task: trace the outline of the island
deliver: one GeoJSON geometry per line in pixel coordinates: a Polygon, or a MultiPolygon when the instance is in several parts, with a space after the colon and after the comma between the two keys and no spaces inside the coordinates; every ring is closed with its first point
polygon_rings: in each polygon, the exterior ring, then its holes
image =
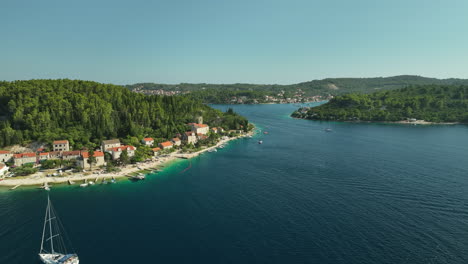
{"type": "Polygon", "coordinates": [[[468,123],[468,86],[460,85],[413,85],[400,89],[375,92],[370,94],[354,93],[337,96],[326,103],[315,107],[303,107],[292,113],[292,117],[313,120],[342,121],[359,122],[365,121],[370,122],[393,122],[414,124],[461,123],[468,123]]]}
{"type": "Polygon", "coordinates": [[[370,93],[378,91],[391,90],[403,88],[412,85],[468,85],[468,79],[458,79],[454,78],[446,79],[441,79],[410,75],[399,75],[401,76],[365,78],[327,78],[319,80],[315,80],[293,84],[282,85],[278,84],[250,84],[246,83],[224,84],[190,83],[170,84],[148,83],[140,83],[124,86],[128,89],[136,93],[149,94],[149,95],[188,96],[209,104],[281,104],[290,103],[297,104],[329,100],[336,96],[352,93],[370,93]]]}
{"type": "Polygon", "coordinates": [[[136,94],[120,86],[87,81],[63,79],[59,80],[38,80],[7,82],[0,82],[0,185],[16,186],[21,185],[46,185],[50,183],[85,181],[105,181],[109,178],[123,177],[146,170],[152,170],[165,163],[178,158],[189,158],[221,146],[230,140],[251,135],[254,127],[248,120],[229,109],[225,113],[210,107],[198,100],[185,96],[176,97],[136,94]]]}

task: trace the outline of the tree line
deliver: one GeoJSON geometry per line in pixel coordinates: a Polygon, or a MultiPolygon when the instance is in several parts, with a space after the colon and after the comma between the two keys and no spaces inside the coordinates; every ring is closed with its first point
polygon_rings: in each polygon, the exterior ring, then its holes
{"type": "Polygon", "coordinates": [[[108,138],[148,137],[159,138],[170,138],[187,130],[187,123],[196,121],[198,117],[203,117],[204,122],[212,126],[218,126],[228,129],[248,128],[248,120],[235,113],[223,113],[204,104],[199,100],[186,96],[150,96],[134,93],[124,87],[110,84],[105,84],[89,81],[60,79],[58,80],[36,80],[5,82],[0,82],[0,146],[7,146],[15,144],[25,144],[32,141],[49,142],[58,139],[67,139],[75,149],[90,144],[100,144],[101,140],[108,138]]]}

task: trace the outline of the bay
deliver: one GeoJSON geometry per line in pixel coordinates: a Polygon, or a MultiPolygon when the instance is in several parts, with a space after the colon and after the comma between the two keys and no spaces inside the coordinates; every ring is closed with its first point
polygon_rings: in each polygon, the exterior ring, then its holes
{"type": "MultiPolygon", "coordinates": [[[[137,182],[122,181],[113,185],[97,185],[86,188],[71,186],[52,187],[50,195],[82,263],[417,263],[467,263],[468,257],[468,126],[418,126],[321,122],[292,119],[288,115],[298,107],[291,105],[217,105],[213,107],[225,110],[230,106],[269,134],[258,133],[253,139],[246,138],[230,142],[228,146],[215,153],[207,153],[193,159],[174,162],[159,173],[149,175],[145,181],[137,182]]],[[[37,254],[40,245],[43,216],[46,204],[47,193],[33,188],[24,188],[16,191],[0,190],[0,263],[38,263],[37,254]]]]}

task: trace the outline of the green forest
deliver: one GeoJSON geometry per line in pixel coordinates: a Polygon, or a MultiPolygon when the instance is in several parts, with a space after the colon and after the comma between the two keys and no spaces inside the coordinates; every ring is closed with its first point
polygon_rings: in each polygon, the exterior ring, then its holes
{"type": "Polygon", "coordinates": [[[61,139],[67,139],[75,149],[90,143],[99,144],[102,139],[111,138],[124,138],[135,137],[172,138],[175,134],[185,132],[188,128],[187,123],[196,121],[198,117],[203,117],[204,122],[211,126],[220,126],[227,130],[234,129],[248,128],[248,120],[241,116],[231,111],[225,113],[214,109],[191,97],[185,96],[150,96],[134,93],[121,86],[88,81],[60,79],[58,80],[32,80],[26,81],[0,82],[0,146],[7,146],[15,144],[24,144],[34,141],[49,143],[54,140],[61,139]]]}
{"type": "Polygon", "coordinates": [[[264,102],[265,95],[271,96],[275,96],[282,91],[284,92],[283,98],[292,97],[299,90],[304,92],[303,97],[332,95],[336,96],[351,93],[370,93],[378,91],[400,89],[412,85],[468,85],[468,79],[440,79],[409,75],[399,75],[401,76],[368,78],[329,78],[287,85],[247,84],[240,83],[234,84],[208,84],[204,83],[198,84],[183,83],[179,84],[173,84],[141,83],[124,86],[131,90],[157,90],[186,92],[191,97],[201,100],[206,103],[216,103],[220,104],[231,103],[230,99],[234,96],[243,96],[247,97],[246,103],[253,103],[253,99],[260,103],[264,102]]]}
{"type": "Polygon", "coordinates": [[[371,94],[358,94],[354,93],[335,97],[327,103],[316,107],[299,109],[292,114],[293,117],[317,120],[358,121],[399,121],[409,119],[415,119],[433,122],[455,122],[468,123],[468,86],[424,85],[420,86],[411,86],[396,90],[375,92],[371,94]]]}

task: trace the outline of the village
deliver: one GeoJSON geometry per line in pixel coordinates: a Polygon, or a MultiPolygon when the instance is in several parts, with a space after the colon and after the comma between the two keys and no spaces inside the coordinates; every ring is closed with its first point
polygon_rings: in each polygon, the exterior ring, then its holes
{"type": "Polygon", "coordinates": [[[113,178],[125,176],[129,173],[145,168],[146,169],[179,158],[190,158],[206,151],[211,152],[213,148],[218,147],[228,141],[239,137],[249,135],[243,130],[232,130],[226,131],[220,127],[210,127],[199,119],[197,123],[190,123],[186,125],[191,129],[182,134],[178,134],[168,140],[156,143],[155,139],[148,137],[141,139],[139,148],[150,150],[150,155],[142,162],[137,162],[131,167],[130,161],[137,151],[137,146],[122,144],[119,138],[103,140],[100,146],[91,150],[86,149],[72,150],[68,140],[54,140],[49,147],[52,151],[46,151],[45,147],[38,148],[35,152],[14,153],[7,150],[0,150],[0,185],[28,185],[47,184],[47,182],[72,182],[71,179],[75,180],[84,179],[93,174],[106,175],[113,178]],[[32,172],[17,175],[18,168],[32,172]],[[60,164],[58,168],[52,169],[45,164],[60,164]],[[114,164],[120,165],[115,169],[114,164]]]}

